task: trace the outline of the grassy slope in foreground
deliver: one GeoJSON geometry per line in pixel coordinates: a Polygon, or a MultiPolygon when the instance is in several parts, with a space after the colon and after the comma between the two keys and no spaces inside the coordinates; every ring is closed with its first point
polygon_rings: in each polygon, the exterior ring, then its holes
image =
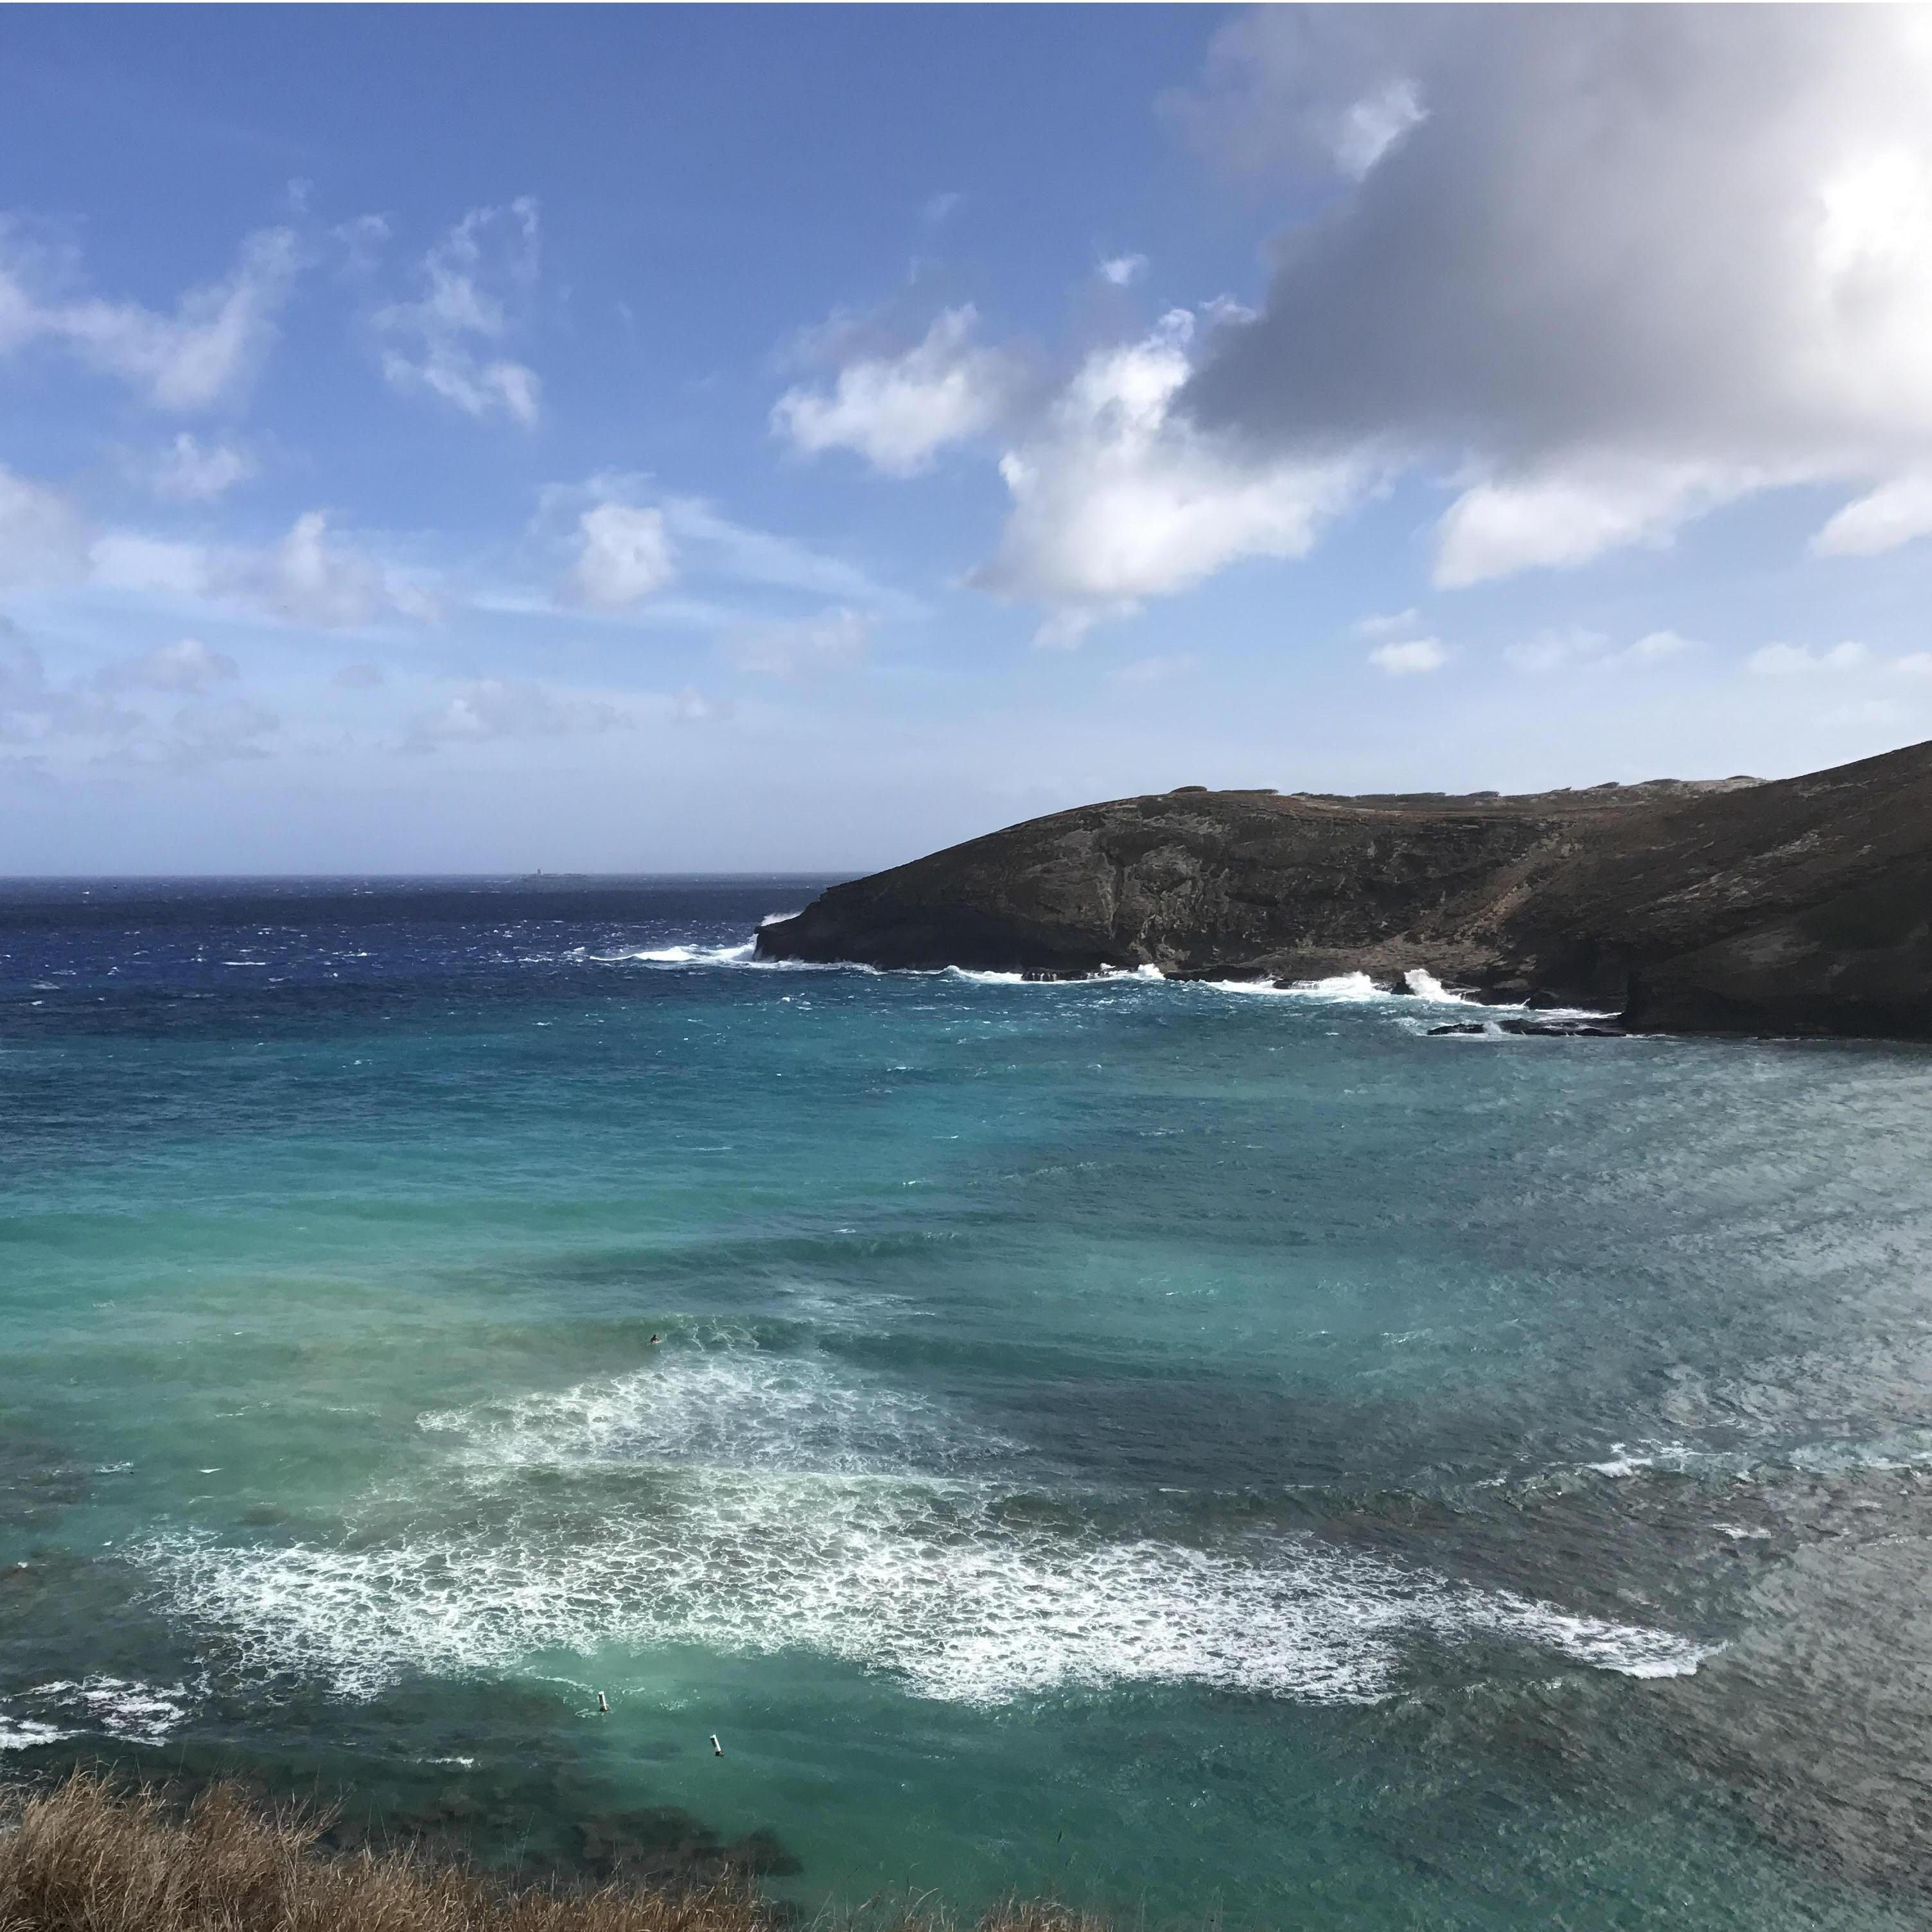
{"type": "Polygon", "coordinates": [[[1344,798],[1194,788],[1083,807],[1025,823],[826,892],[796,917],[764,928],[758,949],[767,958],[1064,972],[1150,964],[1178,975],[1311,979],[1361,970],[1385,982],[1416,968],[1492,997],[1610,1008],[1637,1028],[1932,1038],[1932,743],[1793,779],[1658,783],[1521,796],[1421,794],[1344,798]]]}
{"type": "MultiPolygon", "coordinates": [[[[185,1813],[174,1813],[152,1790],[117,1793],[101,1780],[80,1773],[51,1792],[14,1792],[0,1810],[0,1932],[776,1932],[788,1919],[746,1886],[730,1882],[685,1893],[608,1888],[586,1893],[494,1885],[399,1852],[322,1856],[319,1845],[328,1820],[299,1810],[258,1810],[231,1786],[209,1787],[185,1813]]],[[[1016,1905],[988,1916],[982,1932],[1100,1932],[1096,1923],[1047,1906],[1016,1905]]],[[[934,1919],[870,1915],[869,1932],[939,1932],[934,1919]]]]}

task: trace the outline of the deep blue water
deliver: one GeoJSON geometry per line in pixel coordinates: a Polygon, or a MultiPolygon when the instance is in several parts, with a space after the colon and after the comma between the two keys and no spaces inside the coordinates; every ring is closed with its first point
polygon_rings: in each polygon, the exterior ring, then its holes
{"type": "Polygon", "coordinates": [[[1284,994],[1124,977],[1070,985],[754,964],[748,936],[816,881],[548,880],[0,884],[0,1744],[27,1771],[87,1756],[351,1798],[355,1816],[533,1870],[603,1870],[676,1838],[775,1832],[794,1864],[770,1882],[808,1907],[910,1884],[971,1909],[1006,1889],[1047,1890],[1130,1917],[1323,1928],[1922,1925],[1931,1899],[1932,1054],[1874,1045],[1430,1038],[1454,1008],[1342,986],[1284,994]]]}

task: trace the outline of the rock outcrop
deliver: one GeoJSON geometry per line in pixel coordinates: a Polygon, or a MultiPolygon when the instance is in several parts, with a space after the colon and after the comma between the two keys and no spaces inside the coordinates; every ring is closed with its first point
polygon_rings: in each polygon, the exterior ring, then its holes
{"type": "Polygon", "coordinates": [[[1631,1029],[1932,1038],[1932,743],[1794,779],[1673,782],[1530,795],[1328,796],[1192,788],[1084,807],[1029,821],[825,892],[796,917],[763,928],[762,956],[912,968],[957,965],[1058,974],[1152,964],[1172,975],[1312,979],[1362,970],[1389,986],[1418,968],[1492,998],[1610,1010],[1631,1029]]]}

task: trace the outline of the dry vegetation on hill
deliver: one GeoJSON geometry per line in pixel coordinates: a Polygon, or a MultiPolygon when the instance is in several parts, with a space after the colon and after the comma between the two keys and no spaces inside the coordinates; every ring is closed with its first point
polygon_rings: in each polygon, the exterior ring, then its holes
{"type": "MultiPolygon", "coordinates": [[[[0,1932],[772,1932],[788,1916],[736,1880],[683,1893],[608,1887],[591,1892],[503,1886],[400,1852],[326,1855],[320,1846],[327,1816],[297,1808],[262,1810],[232,1785],[208,1788],[184,1812],[152,1789],[118,1792],[100,1778],[81,1772],[51,1792],[15,1791],[0,1809],[0,1932]]],[[[982,1920],[982,1932],[1100,1932],[1094,1924],[1049,1906],[1017,1905],[982,1920]]],[[[866,1916],[868,1932],[940,1932],[935,1920],[895,1912],[866,1916]]]]}

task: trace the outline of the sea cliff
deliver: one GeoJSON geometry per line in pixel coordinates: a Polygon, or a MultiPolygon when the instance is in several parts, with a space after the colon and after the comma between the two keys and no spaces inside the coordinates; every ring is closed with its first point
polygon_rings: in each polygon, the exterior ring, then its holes
{"type": "Polygon", "coordinates": [[[1327,796],[1193,788],[1085,806],[1028,821],[826,892],[797,916],[760,931],[760,956],[902,968],[966,967],[1063,974],[1152,964],[1172,976],[1310,980],[1360,970],[1393,987],[1418,968],[1492,999],[1613,1011],[1631,1029],[1932,1038],[1932,742],[1793,779],[1676,781],[1532,794],[1327,796]]]}

